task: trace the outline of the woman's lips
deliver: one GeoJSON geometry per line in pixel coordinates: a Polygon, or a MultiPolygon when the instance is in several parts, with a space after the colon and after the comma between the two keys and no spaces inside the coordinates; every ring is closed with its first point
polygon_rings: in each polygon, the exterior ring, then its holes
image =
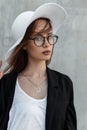
{"type": "Polygon", "coordinates": [[[51,51],[46,51],[42,52],[44,55],[50,55],[51,53],[51,51]]]}

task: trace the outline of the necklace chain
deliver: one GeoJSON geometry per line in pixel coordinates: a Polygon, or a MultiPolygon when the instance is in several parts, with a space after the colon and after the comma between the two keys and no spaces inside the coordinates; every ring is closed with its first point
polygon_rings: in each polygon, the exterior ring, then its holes
{"type": "Polygon", "coordinates": [[[41,86],[42,83],[46,83],[44,85],[47,85],[47,82],[46,82],[47,78],[45,77],[43,81],[42,81],[38,84],[37,84],[33,81],[31,80],[29,76],[22,73],[22,75],[21,76],[25,78],[30,84],[31,82],[31,85],[35,88],[38,93],[40,93],[42,87],[38,87],[41,86]]]}

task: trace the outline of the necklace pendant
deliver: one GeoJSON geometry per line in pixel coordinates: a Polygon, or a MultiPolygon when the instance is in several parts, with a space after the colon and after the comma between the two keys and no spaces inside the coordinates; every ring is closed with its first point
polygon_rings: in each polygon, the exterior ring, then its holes
{"type": "Polygon", "coordinates": [[[40,92],[40,88],[36,88],[36,90],[39,94],[40,92]]]}

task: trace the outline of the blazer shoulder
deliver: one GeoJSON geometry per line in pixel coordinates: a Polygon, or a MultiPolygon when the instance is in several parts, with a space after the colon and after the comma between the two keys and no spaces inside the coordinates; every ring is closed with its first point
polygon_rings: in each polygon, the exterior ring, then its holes
{"type": "Polygon", "coordinates": [[[13,79],[17,77],[17,74],[15,73],[8,73],[4,74],[2,78],[0,80],[1,81],[5,80],[3,81],[8,80],[9,80],[13,79]]]}
{"type": "Polygon", "coordinates": [[[2,78],[0,80],[0,90],[6,90],[4,91],[10,90],[8,89],[12,86],[11,85],[15,84],[17,75],[16,73],[6,73],[8,74],[4,74],[2,78]]]}
{"type": "Polygon", "coordinates": [[[72,82],[71,78],[67,75],[58,71],[51,69],[50,69],[54,74],[60,78],[69,82],[72,82]]]}
{"type": "Polygon", "coordinates": [[[73,87],[73,83],[70,77],[67,75],[58,71],[51,69],[50,70],[52,74],[53,75],[57,78],[55,79],[59,79],[58,80],[59,85],[64,87],[65,89],[66,87],[66,90],[72,91],[73,87]]]}

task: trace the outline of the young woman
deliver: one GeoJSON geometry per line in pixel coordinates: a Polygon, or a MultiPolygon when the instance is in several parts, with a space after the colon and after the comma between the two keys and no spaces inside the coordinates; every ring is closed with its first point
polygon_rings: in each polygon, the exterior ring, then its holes
{"type": "Polygon", "coordinates": [[[64,20],[66,16],[66,12],[62,7],[57,4],[53,3],[48,3],[41,6],[34,12],[29,11],[23,13],[17,17],[12,26],[12,31],[15,38],[16,42],[10,49],[7,54],[8,60],[8,66],[5,70],[6,74],[1,78],[0,83],[0,130],[25,130],[23,129],[30,130],[76,130],[76,114],[74,106],[73,97],[73,89],[72,82],[69,77],[61,73],[55,71],[48,68],[48,64],[50,63],[53,51],[54,45],[57,41],[58,37],[55,33],[57,28],[64,20]]]}

